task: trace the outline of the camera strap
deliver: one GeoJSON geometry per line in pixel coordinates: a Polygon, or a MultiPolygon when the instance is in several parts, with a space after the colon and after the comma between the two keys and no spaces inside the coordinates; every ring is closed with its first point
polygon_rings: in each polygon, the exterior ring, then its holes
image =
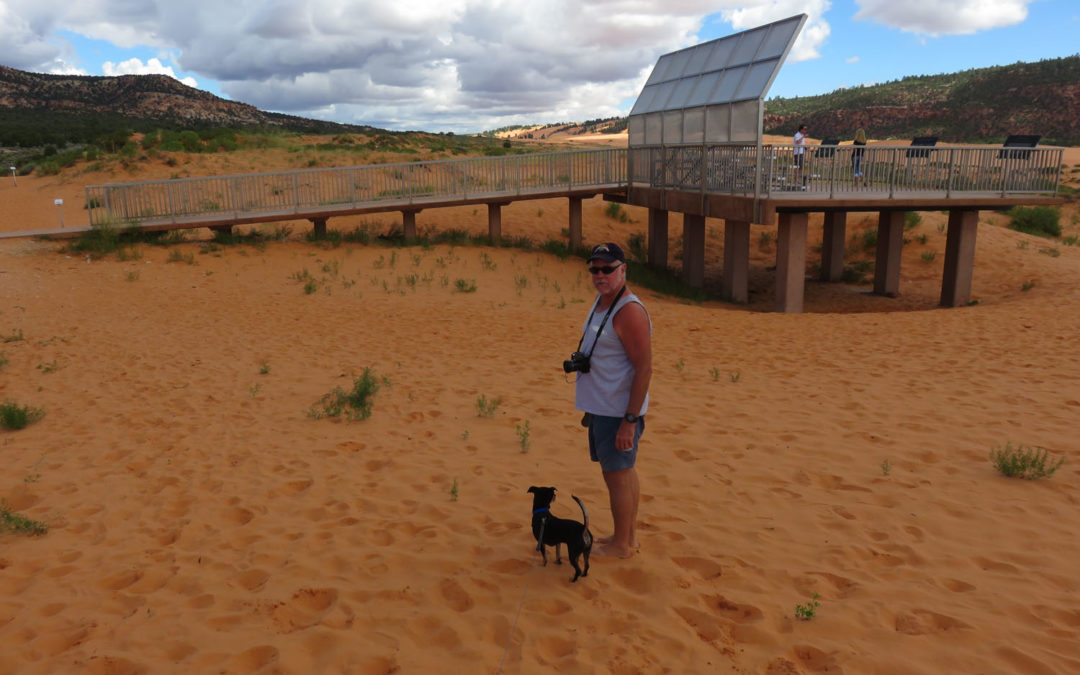
{"type": "MultiPolygon", "coordinates": [[[[588,356],[590,359],[602,332],[610,316],[626,289],[626,285],[624,284],[612,302],[605,315],[597,331],[596,335],[588,356]]],[[[586,331],[595,316],[596,306],[595,304],[592,313],[591,311],[586,327],[586,331]]],[[[579,352],[585,336],[585,330],[583,332],[577,348],[575,351],[579,352]]],[[[600,302],[598,298],[597,304],[600,302]]]]}

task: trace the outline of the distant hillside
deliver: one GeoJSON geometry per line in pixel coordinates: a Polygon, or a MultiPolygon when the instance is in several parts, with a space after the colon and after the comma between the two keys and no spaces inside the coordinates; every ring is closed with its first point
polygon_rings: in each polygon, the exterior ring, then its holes
{"type": "Polygon", "coordinates": [[[261,111],[251,105],[227,100],[187,86],[170,77],[159,75],[136,75],[109,77],[37,74],[0,66],[0,146],[35,146],[90,141],[102,135],[121,129],[144,131],[160,128],[176,129],[227,128],[276,128],[290,131],[316,133],[369,132],[379,130],[366,126],[344,125],[261,111]]]}
{"type": "Polygon", "coordinates": [[[916,136],[937,136],[945,142],[1002,142],[1008,134],[1040,134],[1043,144],[1080,145],[1080,54],[1070,57],[970,70],[946,75],[914,76],[878,85],[843,89],[819,96],[771,99],[766,102],[764,124],[765,133],[792,135],[802,121],[808,124],[813,137],[850,139],[858,128],[864,128],[872,138],[909,139],[916,136]]]}

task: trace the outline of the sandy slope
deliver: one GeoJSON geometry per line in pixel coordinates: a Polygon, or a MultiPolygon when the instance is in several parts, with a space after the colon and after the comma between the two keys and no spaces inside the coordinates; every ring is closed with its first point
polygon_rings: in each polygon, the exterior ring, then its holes
{"type": "MultiPolygon", "coordinates": [[[[1080,250],[1004,230],[984,214],[976,258],[973,307],[935,310],[944,244],[941,214],[925,214],[905,251],[901,299],[870,297],[865,286],[809,284],[806,315],[770,315],[771,250],[754,227],[754,299],[750,306],[698,305],[643,292],[656,327],[653,402],[642,450],[641,552],[629,561],[594,560],[590,576],[571,586],[568,565],[540,568],[529,529],[529,484],[558,486],[557,514],[576,517],[571,492],[583,498],[598,535],[611,528],[602,480],[590,463],[560,363],[572,349],[591,294],[581,263],[512,249],[320,247],[298,241],[220,248],[190,242],[170,249],[140,246],[138,259],[88,261],[32,240],[0,241],[0,398],[44,409],[45,418],[21,431],[0,431],[0,495],[11,509],[51,525],[44,538],[0,534],[0,673],[279,672],[291,673],[546,672],[943,673],[1071,673],[1080,671],[1080,615],[1076,561],[1080,556],[1080,457],[1075,430],[1080,394],[1075,338],[1080,331],[1080,250]],[[307,411],[334,387],[348,387],[367,367],[385,379],[368,421],[311,420],[307,411]],[[1044,446],[1067,462],[1051,480],[1006,480],[993,470],[986,453],[1007,442],[1044,446]],[[476,415],[479,396],[502,399],[491,419],[476,415]],[[815,592],[821,602],[811,622],[793,618],[815,592]],[[458,280],[476,285],[474,294],[457,291],[458,280]]],[[[28,178],[2,193],[4,230],[54,218],[53,195],[90,181],[81,176],[65,184],[28,178]]],[[[515,203],[504,211],[504,235],[552,238],[565,226],[565,201],[515,203]]],[[[644,213],[620,224],[596,200],[585,205],[585,237],[592,242],[645,230],[644,213]]],[[[419,225],[483,231],[486,214],[469,208],[423,211],[419,225]]],[[[709,220],[709,275],[717,275],[723,222],[709,220]]]]}

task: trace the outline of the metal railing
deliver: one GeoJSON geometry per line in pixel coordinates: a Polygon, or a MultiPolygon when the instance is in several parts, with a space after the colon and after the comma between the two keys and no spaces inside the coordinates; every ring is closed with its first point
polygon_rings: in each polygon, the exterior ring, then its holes
{"type": "Polygon", "coordinates": [[[864,193],[890,197],[932,192],[949,197],[956,193],[991,193],[1003,196],[1021,194],[1057,194],[1063,148],[860,146],[805,146],[799,158],[794,145],[764,145],[759,164],[755,145],[697,146],[632,148],[628,156],[631,183],[646,184],[653,188],[745,195],[771,196],[793,192],[828,198],[864,193]]]}
{"type": "Polygon", "coordinates": [[[85,190],[91,225],[218,218],[300,214],[385,204],[390,208],[460,200],[511,197],[540,193],[626,185],[626,149],[616,148],[598,150],[387,164],[124,183],[88,186],[85,190]]]}
{"type": "Polygon", "coordinates": [[[791,193],[830,198],[859,196],[887,198],[930,192],[949,197],[959,194],[1057,194],[1060,178],[1062,148],[855,146],[806,146],[799,160],[792,145],[762,145],[760,157],[756,145],[691,146],[621,148],[496,157],[402,163],[98,185],[85,188],[91,225],[124,223],[217,221],[235,219],[304,217],[309,214],[372,208],[399,209],[472,200],[478,201],[587,190],[621,190],[638,184],[663,189],[767,197],[791,193]]]}

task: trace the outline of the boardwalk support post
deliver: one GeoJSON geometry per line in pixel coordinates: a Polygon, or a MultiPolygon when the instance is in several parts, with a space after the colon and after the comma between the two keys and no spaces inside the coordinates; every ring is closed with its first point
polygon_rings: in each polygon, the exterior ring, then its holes
{"type": "Polygon", "coordinates": [[[895,297],[899,296],[900,269],[903,238],[904,210],[880,211],[878,228],[874,283],[874,294],[895,297]]]}
{"type": "Polygon", "coordinates": [[[827,282],[839,282],[843,276],[846,230],[846,212],[839,212],[826,212],[824,218],[821,271],[820,280],[827,282]]]}
{"type": "Polygon", "coordinates": [[[572,195],[569,199],[569,245],[571,253],[581,248],[583,244],[582,229],[582,197],[572,195]]]}
{"type": "Polygon", "coordinates": [[[775,311],[785,313],[802,313],[804,304],[808,214],[804,212],[788,213],[778,213],[777,258],[777,267],[775,311]]]}
{"type": "Polygon", "coordinates": [[[951,210],[949,214],[943,277],[940,304],[946,307],[955,307],[965,305],[970,301],[972,276],[973,272],[978,215],[978,210],[951,210]]]}
{"type": "Polygon", "coordinates": [[[648,247],[647,262],[649,266],[659,270],[667,267],[668,261],[668,210],[650,208],[648,212],[648,247]]]}
{"type": "Polygon", "coordinates": [[[328,218],[324,217],[318,217],[309,219],[313,226],[313,236],[316,238],[325,238],[327,230],[327,224],[328,218]]]}
{"type": "Polygon", "coordinates": [[[684,229],[683,240],[683,279],[686,284],[694,288],[702,288],[704,284],[705,256],[705,217],[700,215],[683,214],[683,225],[684,229]]]}
{"type": "Polygon", "coordinates": [[[748,293],[750,222],[730,219],[725,222],[724,241],[724,255],[722,275],[722,292],[725,298],[735,303],[747,303],[749,299],[748,293]]]}

